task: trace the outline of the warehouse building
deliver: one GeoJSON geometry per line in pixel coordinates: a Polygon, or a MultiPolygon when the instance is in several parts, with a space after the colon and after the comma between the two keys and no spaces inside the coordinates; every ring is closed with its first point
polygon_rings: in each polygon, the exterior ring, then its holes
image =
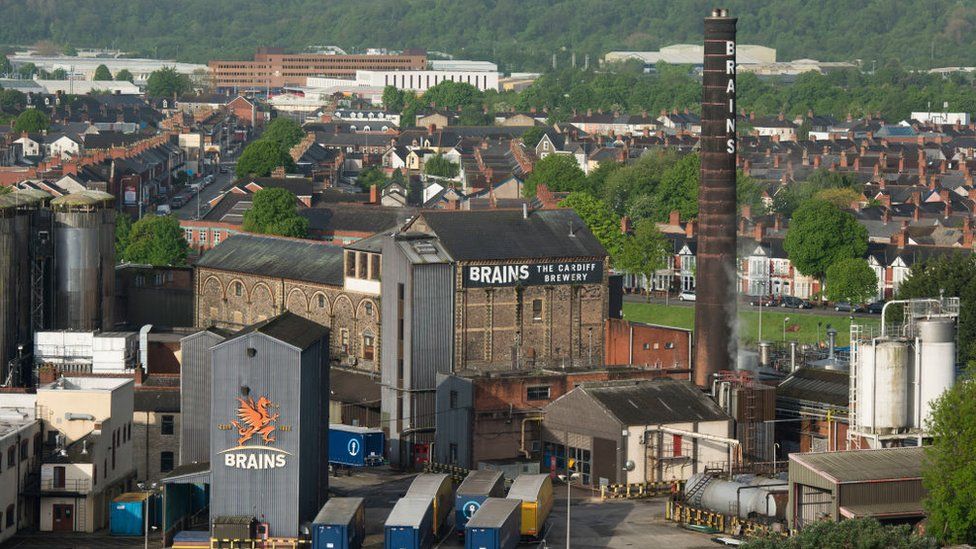
{"type": "Polygon", "coordinates": [[[820,520],[838,521],[845,518],[874,518],[881,521],[902,522],[915,522],[924,518],[923,500],[927,493],[922,483],[922,465],[925,450],[919,446],[852,451],[803,453],[789,454],[789,502],[787,519],[791,529],[798,529],[820,520]]]}
{"type": "Polygon", "coordinates": [[[327,497],[328,413],[329,376],[328,371],[328,328],[294,314],[286,313],[248,327],[213,347],[211,361],[213,376],[210,416],[184,420],[209,424],[211,477],[210,518],[251,516],[268,525],[269,535],[275,538],[298,538],[301,525],[313,519],[327,497]]]}
{"type": "Polygon", "coordinates": [[[376,371],[379,367],[378,355],[380,315],[379,304],[379,254],[341,248],[309,240],[238,233],[207,252],[195,266],[196,326],[221,328],[235,331],[289,311],[328,327],[331,334],[329,357],[340,365],[367,371],[376,371]]]}
{"type": "Polygon", "coordinates": [[[574,211],[568,210],[431,211],[422,213],[384,240],[382,247],[382,302],[388,323],[381,339],[383,420],[389,422],[391,462],[408,465],[416,453],[425,454],[434,434],[436,377],[466,371],[509,371],[518,369],[588,367],[602,365],[604,342],[604,323],[608,310],[607,253],[574,211]]]}
{"type": "Polygon", "coordinates": [[[603,383],[583,384],[545,407],[543,425],[543,462],[557,471],[566,468],[566,457],[575,459],[584,484],[594,486],[607,483],[633,483],[685,480],[709,467],[728,467],[730,455],[730,438],[733,432],[733,420],[707,396],[688,381],[662,379],[650,381],[618,381],[603,383]]]}

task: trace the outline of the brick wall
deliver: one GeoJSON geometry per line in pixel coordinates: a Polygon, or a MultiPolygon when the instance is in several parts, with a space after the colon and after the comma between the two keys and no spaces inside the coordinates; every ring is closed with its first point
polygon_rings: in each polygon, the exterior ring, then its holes
{"type": "Polygon", "coordinates": [[[179,460],[179,450],[180,414],[171,412],[158,412],[136,411],[133,415],[132,437],[133,441],[133,464],[136,470],[136,479],[142,481],[156,482],[170,473],[161,471],[161,464],[162,452],[173,452],[173,466],[177,465],[179,460]],[[173,416],[173,429],[172,434],[162,434],[163,416],[173,416]]]}
{"type": "Polygon", "coordinates": [[[672,327],[651,325],[610,318],[606,324],[606,352],[605,363],[611,365],[639,365],[655,368],[670,368],[685,369],[690,367],[690,349],[691,331],[672,327]]]}

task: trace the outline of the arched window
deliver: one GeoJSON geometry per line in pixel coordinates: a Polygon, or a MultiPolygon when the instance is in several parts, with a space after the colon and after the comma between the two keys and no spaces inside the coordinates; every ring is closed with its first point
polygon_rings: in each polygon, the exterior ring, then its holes
{"type": "Polygon", "coordinates": [[[325,308],[326,304],[325,296],[322,294],[318,294],[317,299],[319,308],[325,308]]]}
{"type": "Polygon", "coordinates": [[[7,505],[6,512],[5,527],[10,527],[14,525],[15,519],[15,513],[14,504],[7,505]]]}
{"type": "Polygon", "coordinates": [[[239,297],[243,295],[243,289],[244,289],[243,285],[240,281],[236,281],[234,284],[234,291],[235,295],[239,297]]]}

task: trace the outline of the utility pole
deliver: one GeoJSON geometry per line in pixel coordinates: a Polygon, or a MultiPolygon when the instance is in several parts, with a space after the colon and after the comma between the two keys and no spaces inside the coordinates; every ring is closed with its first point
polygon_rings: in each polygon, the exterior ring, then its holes
{"type": "Polygon", "coordinates": [[[556,55],[557,54],[553,53],[552,58],[552,69],[555,70],[556,70],[557,66],[557,60],[556,55]]]}

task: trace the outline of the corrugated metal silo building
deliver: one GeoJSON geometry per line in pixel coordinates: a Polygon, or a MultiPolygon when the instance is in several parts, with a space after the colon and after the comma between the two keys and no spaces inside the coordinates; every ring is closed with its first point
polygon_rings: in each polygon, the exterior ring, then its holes
{"type": "MultiPolygon", "coordinates": [[[[210,518],[230,516],[253,516],[269,525],[269,534],[276,538],[297,538],[301,524],[312,520],[327,497],[328,409],[326,402],[329,393],[328,356],[329,329],[291,313],[284,314],[248,327],[213,347],[210,429],[211,495],[210,518]]],[[[199,420],[187,417],[188,422],[199,420]]]]}
{"type": "Polygon", "coordinates": [[[185,337],[180,340],[182,363],[180,370],[180,408],[182,417],[189,419],[180,422],[180,448],[179,465],[187,465],[193,463],[210,462],[210,426],[212,378],[211,350],[214,346],[224,341],[231,333],[215,328],[210,328],[185,337]]]}

